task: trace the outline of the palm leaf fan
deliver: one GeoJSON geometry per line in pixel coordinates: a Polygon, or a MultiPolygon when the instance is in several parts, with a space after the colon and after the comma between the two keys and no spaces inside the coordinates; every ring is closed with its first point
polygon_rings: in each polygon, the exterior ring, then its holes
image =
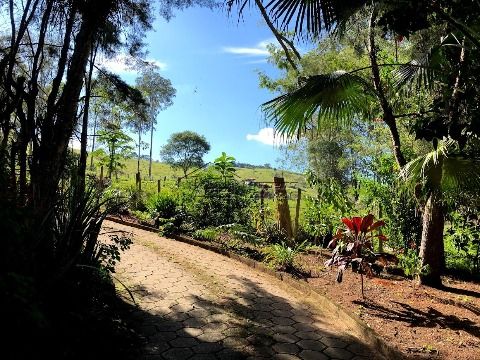
{"type": "Polygon", "coordinates": [[[300,88],[290,93],[285,94],[263,104],[262,109],[266,116],[267,122],[272,123],[277,131],[283,135],[289,137],[299,136],[313,123],[319,130],[323,128],[341,124],[350,123],[356,115],[367,112],[369,101],[374,94],[372,86],[362,78],[354,74],[347,73],[343,71],[337,71],[330,74],[318,75],[308,78],[300,88]],[[315,124],[314,118],[318,119],[315,124]]]}

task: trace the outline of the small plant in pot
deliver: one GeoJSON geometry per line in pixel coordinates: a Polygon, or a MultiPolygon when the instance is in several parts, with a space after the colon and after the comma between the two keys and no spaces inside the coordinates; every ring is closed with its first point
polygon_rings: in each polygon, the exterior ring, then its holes
{"type": "Polygon", "coordinates": [[[337,281],[342,282],[344,270],[350,265],[353,271],[359,273],[361,277],[361,283],[362,297],[364,298],[363,274],[370,278],[383,269],[381,264],[385,264],[389,261],[395,261],[394,256],[386,253],[375,253],[373,247],[373,240],[376,238],[383,241],[388,240],[383,234],[374,234],[374,231],[378,229],[385,224],[382,220],[374,222],[374,217],[371,213],[366,216],[362,217],[342,218],[342,222],[346,227],[338,230],[336,234],[328,245],[329,248],[333,249],[332,258],[325,262],[325,266],[338,266],[337,281]]]}

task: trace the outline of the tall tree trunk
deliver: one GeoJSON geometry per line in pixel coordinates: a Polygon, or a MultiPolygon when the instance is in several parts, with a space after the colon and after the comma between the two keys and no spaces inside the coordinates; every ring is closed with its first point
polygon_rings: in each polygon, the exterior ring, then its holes
{"type": "Polygon", "coordinates": [[[442,285],[440,274],[442,273],[444,262],[444,244],[443,239],[444,219],[440,193],[432,193],[425,204],[423,216],[423,227],[420,251],[421,265],[428,267],[428,272],[420,275],[420,284],[437,287],[442,285]]]}
{"type": "Polygon", "coordinates": [[[141,132],[139,129],[138,138],[138,148],[137,165],[137,173],[140,174],[140,165],[141,147],[141,132]]]}
{"type": "MultiPolygon", "coordinates": [[[[105,20],[113,6],[113,1],[100,2],[96,12],[83,17],[75,37],[73,50],[68,60],[64,56],[65,46],[68,54],[71,50],[71,39],[73,35],[71,17],[68,22],[69,29],[64,39],[64,46],[61,51],[58,75],[52,83],[52,91],[47,101],[47,111],[41,131],[41,141],[34,164],[35,171],[31,173],[34,196],[34,203],[38,216],[47,218],[51,208],[56,200],[59,181],[64,168],[69,139],[70,139],[77,122],[77,115],[79,98],[83,85],[83,80],[95,35],[99,27],[105,20]],[[58,89],[62,90],[57,102],[55,93],[59,93],[58,89]],[[64,85],[60,86],[59,79],[64,85]],[[64,65],[68,63],[68,69],[64,65]]],[[[78,15],[75,3],[70,11],[78,15]]]]}
{"type": "Polygon", "coordinates": [[[149,162],[149,177],[151,180],[152,176],[152,160],[153,142],[154,122],[154,120],[152,117],[151,124],[151,134],[150,145],[149,162]]]}
{"type": "Polygon", "coordinates": [[[95,116],[94,119],[94,123],[92,141],[91,153],[90,164],[90,170],[92,170],[94,169],[93,158],[94,158],[93,154],[95,150],[96,133],[97,121],[97,116],[95,116]]]}
{"type": "Polygon", "coordinates": [[[78,196],[83,195],[85,188],[85,181],[87,161],[87,147],[88,133],[89,111],[91,95],[92,80],[94,65],[96,54],[96,49],[91,52],[90,58],[90,63],[89,70],[86,81],[85,90],[85,101],[83,117],[82,122],[81,141],[80,156],[78,169],[77,174],[77,184],[78,196]]]}
{"type": "Polygon", "coordinates": [[[380,74],[377,57],[377,52],[375,40],[375,34],[374,30],[377,12],[374,8],[370,19],[369,34],[369,44],[368,48],[371,66],[373,82],[383,113],[383,120],[388,127],[389,128],[392,141],[392,148],[396,161],[400,168],[406,165],[406,161],[401,150],[401,144],[395,117],[393,113],[393,110],[386,96],[381,79],[380,74]]]}
{"type": "Polygon", "coordinates": [[[434,286],[436,287],[441,286],[441,280],[440,276],[443,270],[444,264],[444,244],[443,240],[444,220],[441,186],[442,178],[443,160],[441,156],[436,163],[428,180],[428,185],[431,192],[424,207],[423,218],[423,225],[420,251],[421,265],[428,266],[428,272],[420,276],[420,283],[424,285],[434,286]]]}

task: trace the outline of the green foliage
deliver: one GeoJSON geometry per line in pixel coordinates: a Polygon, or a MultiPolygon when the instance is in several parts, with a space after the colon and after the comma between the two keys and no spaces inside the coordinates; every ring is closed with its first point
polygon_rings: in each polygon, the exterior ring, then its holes
{"type": "Polygon", "coordinates": [[[185,231],[186,227],[185,228],[186,221],[188,217],[186,213],[179,209],[177,209],[173,217],[169,218],[165,218],[157,217],[155,220],[155,224],[159,229],[159,234],[162,236],[169,236],[178,234],[185,231]]]}
{"type": "Polygon", "coordinates": [[[252,229],[250,226],[243,224],[233,223],[231,224],[221,225],[217,227],[218,230],[226,233],[236,239],[241,241],[245,243],[249,243],[251,244],[258,245],[264,241],[257,236],[252,234],[252,229]]]}
{"type": "Polygon", "coordinates": [[[220,178],[214,173],[209,170],[200,174],[196,177],[182,182],[179,191],[179,201],[186,211],[192,218],[197,227],[201,227],[216,226],[235,223],[244,224],[249,224],[248,209],[253,200],[253,195],[249,187],[233,179],[224,179],[220,178]]]}
{"type": "Polygon", "coordinates": [[[128,208],[131,210],[137,211],[141,211],[143,212],[147,210],[145,203],[146,203],[146,196],[144,192],[139,190],[138,189],[135,185],[128,185],[124,190],[123,188],[123,193],[125,194],[127,201],[128,208]]]}
{"type": "Polygon", "coordinates": [[[285,271],[292,270],[295,266],[295,259],[297,255],[308,250],[309,245],[306,241],[291,247],[286,245],[284,242],[271,245],[261,250],[265,256],[265,260],[268,265],[278,270],[285,271]]]}
{"type": "Polygon", "coordinates": [[[218,228],[213,227],[209,227],[204,229],[199,229],[194,232],[193,235],[194,238],[203,240],[212,241],[216,241],[218,236],[222,233],[221,232],[218,228]]]}
{"type": "Polygon", "coordinates": [[[428,265],[422,266],[422,261],[418,254],[418,250],[415,248],[407,248],[403,254],[399,256],[399,265],[403,270],[405,275],[414,279],[416,279],[421,275],[426,275],[429,273],[429,269],[428,265]]]}
{"type": "Polygon", "coordinates": [[[174,195],[169,192],[163,191],[159,193],[151,196],[147,201],[146,206],[152,217],[168,218],[172,218],[176,215],[178,203],[174,195]]]}
{"type": "Polygon", "coordinates": [[[95,156],[99,158],[101,165],[106,165],[108,170],[108,177],[111,178],[113,173],[118,177],[118,170],[124,166],[123,162],[129,155],[133,149],[131,145],[132,139],[122,131],[118,125],[114,123],[111,123],[97,133],[98,141],[107,147],[108,154],[101,150],[97,150],[95,156]]]}
{"type": "Polygon", "coordinates": [[[315,187],[317,191],[317,196],[307,198],[307,206],[304,215],[304,228],[310,234],[316,237],[330,239],[335,229],[340,223],[341,217],[346,215],[354,207],[349,198],[342,189],[341,185],[334,179],[321,180],[311,172],[307,172],[307,180],[310,185],[315,187]]]}
{"type": "Polygon", "coordinates": [[[234,166],[235,162],[235,158],[231,156],[229,156],[224,152],[222,152],[221,156],[215,159],[214,162],[214,168],[221,173],[221,174],[225,181],[229,178],[233,177],[235,173],[236,170],[234,166]]]}
{"type": "Polygon", "coordinates": [[[143,70],[140,77],[136,78],[136,87],[142,94],[148,105],[149,120],[152,124],[156,124],[156,116],[160,111],[165,109],[173,104],[172,99],[176,96],[176,91],[173,87],[171,81],[161,76],[155,67],[150,66],[143,70]]]}
{"type": "Polygon", "coordinates": [[[480,268],[480,226],[476,214],[470,210],[458,211],[453,212],[449,215],[450,225],[445,232],[445,245],[446,265],[447,269],[458,270],[462,270],[471,273],[479,272],[480,268]]]}
{"type": "Polygon", "coordinates": [[[389,236],[389,246],[394,249],[402,248],[407,249],[410,244],[414,244],[419,248],[422,231],[422,215],[419,209],[419,205],[417,201],[406,193],[397,187],[393,187],[390,193],[391,195],[390,204],[391,202],[391,208],[387,208],[384,213],[384,218],[388,219],[386,230],[389,236]]]}
{"type": "Polygon", "coordinates": [[[126,233],[119,234],[109,234],[110,242],[106,243],[99,243],[97,253],[97,257],[100,262],[102,267],[109,272],[114,273],[115,271],[115,266],[118,261],[120,261],[120,255],[122,251],[128,250],[133,242],[131,238],[126,235],[126,233]]]}
{"type": "Polygon", "coordinates": [[[152,218],[149,212],[145,212],[136,210],[132,210],[132,215],[136,217],[141,222],[151,222],[149,221],[153,219],[152,218]]]}
{"type": "Polygon", "coordinates": [[[172,134],[167,142],[167,144],[162,147],[160,154],[163,160],[174,168],[182,169],[185,177],[187,176],[187,171],[192,168],[197,167],[199,168],[203,166],[203,156],[210,150],[210,146],[205,137],[198,134],[192,131],[186,131],[172,134]]]}

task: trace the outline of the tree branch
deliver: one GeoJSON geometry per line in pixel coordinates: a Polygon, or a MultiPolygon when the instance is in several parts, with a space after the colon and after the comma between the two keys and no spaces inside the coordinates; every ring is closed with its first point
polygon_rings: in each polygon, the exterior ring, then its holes
{"type": "MultiPolygon", "coordinates": [[[[290,52],[288,48],[285,44],[285,37],[278,32],[278,31],[270,20],[266,11],[261,1],[262,0],[254,0],[261,13],[265,21],[272,32],[283,49],[285,53],[287,60],[295,71],[298,73],[299,71],[297,66],[290,56],[290,52]]],[[[296,50],[293,50],[296,56],[300,59],[299,54],[296,50]]],[[[291,42],[287,41],[290,46],[292,46],[291,42]]]]}

